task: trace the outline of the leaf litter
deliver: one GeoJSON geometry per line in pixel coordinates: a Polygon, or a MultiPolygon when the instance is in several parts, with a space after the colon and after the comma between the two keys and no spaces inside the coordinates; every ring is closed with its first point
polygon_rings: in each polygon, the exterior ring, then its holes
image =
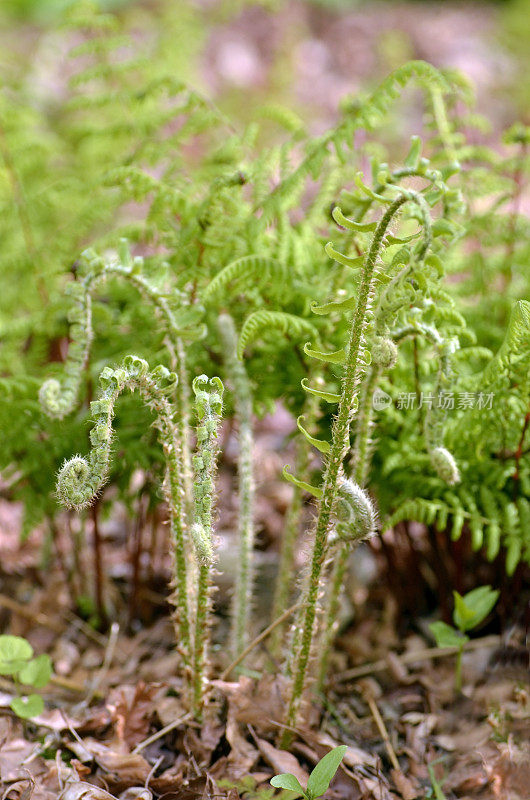
{"type": "MultiPolygon", "coordinates": [[[[530,688],[525,631],[505,644],[496,637],[484,637],[464,658],[464,693],[455,696],[453,657],[433,658],[432,642],[420,627],[398,636],[396,601],[388,595],[380,603],[365,590],[360,621],[347,619],[333,654],[330,677],[324,693],[313,693],[307,724],[297,731],[289,752],[279,749],[288,685],[277,673],[265,639],[251,654],[252,671],[236,668],[226,680],[212,680],[209,701],[200,726],[189,715],[178,674],[180,658],[173,646],[173,633],[163,595],[153,592],[145,602],[149,617],[131,630],[124,625],[110,636],[95,631],[71,611],[67,595],[61,589],[61,576],[52,570],[37,590],[19,574],[35,566],[16,565],[11,532],[7,544],[11,558],[1,564],[8,592],[0,597],[3,631],[26,637],[37,653],[49,652],[55,669],[51,683],[42,691],[46,711],[24,723],[9,708],[16,687],[0,676],[0,800],[195,800],[199,798],[269,800],[276,795],[269,782],[273,774],[292,772],[304,787],[314,766],[331,749],[342,743],[349,747],[326,796],[330,800],[413,800],[434,797],[465,800],[527,800],[530,783],[530,688]]],[[[215,601],[220,611],[213,633],[213,675],[220,675],[227,666],[222,644],[226,635],[222,610],[230,602],[222,583],[215,601]]],[[[116,617],[124,620],[127,604],[116,593],[120,578],[113,575],[112,565],[121,559],[121,543],[109,537],[105,544],[109,557],[109,581],[115,582],[116,617]]],[[[258,619],[265,619],[270,604],[265,577],[259,597],[258,619]]],[[[157,583],[163,587],[168,575],[162,574],[157,583]]]]}

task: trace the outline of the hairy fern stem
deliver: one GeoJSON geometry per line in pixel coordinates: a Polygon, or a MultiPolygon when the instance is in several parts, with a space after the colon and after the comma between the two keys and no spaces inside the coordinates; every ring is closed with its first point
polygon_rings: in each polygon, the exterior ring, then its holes
{"type": "MultiPolygon", "coordinates": [[[[358,538],[351,541],[338,540],[337,547],[338,551],[333,560],[324,614],[322,638],[319,650],[319,663],[317,671],[319,689],[323,686],[327,673],[330,652],[338,627],[338,615],[340,607],[340,597],[343,587],[350,554],[373,530],[369,528],[360,529],[358,538]]],[[[373,364],[362,384],[361,397],[358,411],[351,464],[355,484],[360,487],[365,487],[370,460],[371,450],[370,434],[373,427],[373,398],[381,373],[381,366],[373,364]]]]}
{"type": "MultiPolygon", "coordinates": [[[[291,594],[293,590],[293,581],[295,554],[295,549],[300,529],[301,516],[303,507],[303,490],[298,486],[293,486],[293,492],[286,516],[281,545],[279,566],[276,580],[271,619],[276,620],[285,612],[288,607],[291,594]]],[[[298,437],[296,442],[295,461],[296,475],[307,475],[310,459],[310,447],[305,437],[298,437]]],[[[276,657],[282,656],[282,649],[287,623],[287,619],[284,624],[276,627],[271,635],[269,647],[272,654],[276,657]]],[[[294,618],[298,619],[299,614],[294,618]]]]}
{"type": "Polygon", "coordinates": [[[198,566],[196,607],[193,656],[192,701],[194,714],[197,719],[201,719],[204,702],[207,677],[205,670],[207,662],[210,633],[210,624],[209,615],[211,604],[212,568],[214,561],[212,518],[215,490],[214,485],[217,457],[217,434],[222,408],[223,385],[217,376],[209,380],[203,375],[193,380],[193,389],[195,396],[195,408],[198,420],[197,429],[197,448],[193,458],[195,478],[194,483],[195,518],[191,530],[191,534],[198,566]],[[206,390],[209,383],[210,391],[206,390]]]}
{"type": "Polygon", "coordinates": [[[231,641],[232,657],[236,658],[244,649],[248,643],[253,593],[254,510],[254,491],[252,401],[252,392],[244,366],[237,356],[237,334],[233,320],[228,314],[224,313],[218,317],[218,324],[221,340],[226,373],[233,386],[235,410],[239,428],[238,479],[239,508],[238,523],[238,558],[232,618],[231,641]]]}
{"type": "Polygon", "coordinates": [[[70,325],[70,334],[71,340],[66,361],[63,368],[64,374],[61,381],[51,377],[43,383],[39,392],[39,399],[45,413],[52,418],[62,419],[73,411],[78,400],[83,372],[88,362],[93,340],[92,317],[92,305],[93,297],[100,286],[109,278],[116,277],[124,279],[137,290],[142,297],[152,304],[164,327],[172,344],[184,333],[179,327],[166,297],[141,274],[142,258],[133,258],[123,242],[120,254],[123,263],[107,262],[92,250],[86,250],[79,260],[79,269],[85,273],[82,281],[70,283],[66,288],[66,292],[76,303],[68,312],[67,319],[70,325]]]}
{"type": "Polygon", "coordinates": [[[68,508],[80,509],[90,505],[101,490],[107,479],[109,468],[112,437],[112,424],[117,398],[126,389],[133,391],[138,390],[146,404],[153,411],[160,444],[163,449],[167,470],[164,492],[169,510],[172,538],[172,551],[174,563],[171,601],[175,608],[173,616],[178,647],[185,664],[189,664],[191,648],[188,597],[187,563],[183,517],[183,498],[181,482],[181,454],[176,434],[173,409],[166,396],[173,393],[177,376],[161,366],[150,372],[147,362],[132,355],[125,358],[121,366],[115,369],[108,367],[103,370],[100,376],[100,391],[97,399],[91,402],[90,407],[94,424],[90,434],[92,448],[88,459],[78,456],[66,461],[57,476],[56,493],[61,503],[68,508]]]}
{"type": "MultiPolygon", "coordinates": [[[[349,435],[352,414],[356,411],[355,402],[359,387],[366,370],[364,358],[364,340],[369,318],[378,260],[388,228],[400,208],[408,201],[417,202],[421,212],[425,211],[425,201],[414,193],[408,191],[400,194],[391,202],[376,228],[364,265],[357,303],[353,317],[348,345],[338,412],[333,425],[332,438],[314,532],[314,540],[308,584],[304,599],[304,608],[300,643],[296,654],[286,720],[288,727],[292,728],[296,725],[300,703],[306,683],[307,670],[313,638],[321,572],[326,555],[327,545],[339,488],[343,461],[349,446],[349,435]]],[[[282,747],[287,747],[292,734],[287,729],[281,740],[282,747]]],[[[428,248],[429,238],[426,234],[425,239],[428,248]]]]}

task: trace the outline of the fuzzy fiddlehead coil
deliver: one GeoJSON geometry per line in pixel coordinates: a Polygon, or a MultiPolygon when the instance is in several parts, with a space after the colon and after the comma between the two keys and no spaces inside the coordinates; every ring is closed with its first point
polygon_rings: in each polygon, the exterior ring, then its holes
{"type": "Polygon", "coordinates": [[[167,479],[164,483],[164,491],[170,514],[174,563],[173,595],[171,599],[176,607],[174,618],[178,644],[186,663],[190,659],[190,634],[187,583],[187,566],[185,550],[181,474],[181,457],[172,407],[166,396],[174,392],[177,376],[162,365],[150,371],[147,361],[130,354],[117,369],[108,367],[101,372],[99,396],[90,405],[93,426],[90,434],[91,450],[88,458],[76,456],[65,462],[57,476],[56,493],[59,500],[64,506],[79,510],[91,504],[104,485],[108,477],[112,438],[112,425],[117,399],[124,390],[139,391],[145,403],[153,412],[159,440],[163,449],[167,471],[167,479]]]}
{"type": "Polygon", "coordinates": [[[74,304],[67,314],[67,319],[70,326],[70,344],[61,379],[51,378],[42,383],[39,393],[39,400],[45,413],[52,418],[62,419],[73,411],[78,400],[83,374],[89,359],[93,339],[92,316],[92,304],[94,296],[102,284],[110,278],[116,277],[124,280],[135,288],[146,302],[151,304],[170,340],[175,347],[180,336],[195,338],[201,335],[202,329],[190,330],[180,328],[167,296],[150,283],[142,274],[143,258],[132,258],[127,246],[122,243],[120,251],[120,263],[103,259],[91,250],[84,251],[79,260],[79,270],[83,277],[79,282],[72,282],[65,291],[73,299],[74,304]]]}
{"type": "Polygon", "coordinates": [[[397,362],[398,354],[398,347],[390,337],[376,336],[371,347],[371,353],[373,365],[384,371],[393,368],[397,362]]]}
{"type": "Polygon", "coordinates": [[[214,487],[213,482],[215,470],[217,453],[217,432],[222,409],[222,399],[224,388],[220,379],[216,377],[209,380],[204,374],[194,379],[192,386],[195,397],[195,408],[198,421],[196,430],[197,440],[197,450],[192,460],[195,477],[194,483],[195,521],[201,524],[205,530],[211,530],[212,507],[214,494],[214,487]]]}
{"type": "Polygon", "coordinates": [[[90,435],[91,449],[88,459],[77,456],[65,462],[58,475],[56,488],[57,496],[63,506],[78,510],[90,504],[106,482],[109,466],[112,437],[112,422],[114,417],[116,401],[121,393],[127,388],[131,390],[140,389],[150,407],[163,405],[163,391],[149,372],[148,362],[135,356],[128,356],[120,367],[114,369],[109,367],[103,370],[99,378],[100,391],[97,399],[91,402],[90,408],[93,425],[90,435]]]}
{"type": "Polygon", "coordinates": [[[430,455],[431,463],[437,475],[449,485],[454,485],[460,481],[460,475],[458,467],[452,454],[444,447],[439,446],[432,449],[430,455]]]}
{"type": "Polygon", "coordinates": [[[92,308],[91,295],[87,292],[84,283],[72,283],[67,287],[66,292],[73,300],[74,304],[67,314],[67,319],[70,326],[70,334],[71,340],[62,379],[50,378],[43,383],[39,391],[39,401],[46,414],[52,418],[61,419],[71,413],[77,401],[82,373],[87,363],[93,336],[92,327],[92,308]]]}
{"type": "Polygon", "coordinates": [[[340,484],[336,512],[336,530],[338,538],[342,541],[353,545],[370,537],[376,532],[377,516],[371,500],[365,491],[356,483],[350,479],[346,479],[340,484]]]}

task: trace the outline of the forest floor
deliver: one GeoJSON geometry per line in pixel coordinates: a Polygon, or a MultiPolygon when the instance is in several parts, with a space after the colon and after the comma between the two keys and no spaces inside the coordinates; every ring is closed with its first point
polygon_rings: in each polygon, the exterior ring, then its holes
{"type": "MultiPolygon", "coordinates": [[[[222,578],[215,597],[217,621],[213,634],[211,697],[201,726],[187,715],[165,588],[169,577],[163,524],[154,550],[149,544],[153,532],[146,529],[136,590],[131,598],[131,573],[135,536],[125,513],[102,523],[105,602],[115,625],[102,634],[73,613],[68,583],[61,569],[41,570],[42,536],[38,530],[23,544],[19,544],[20,508],[0,502],[0,630],[28,638],[36,653],[50,653],[55,677],[42,692],[47,710],[38,717],[22,723],[8,707],[16,688],[5,678],[0,678],[0,771],[5,800],[151,799],[180,800],[207,797],[270,799],[269,779],[278,772],[293,772],[303,784],[315,763],[335,744],[348,744],[345,760],[326,797],[338,800],[411,800],[418,798],[485,800],[527,800],[530,783],[530,672],[524,631],[515,627],[501,635],[479,635],[464,658],[463,692],[454,692],[455,660],[435,649],[426,627],[433,614],[400,623],[398,604],[387,588],[383,563],[377,550],[364,546],[353,561],[347,584],[348,598],[324,693],[313,694],[304,725],[299,729],[289,753],[276,746],[285,708],[286,685],[264,639],[251,651],[244,668],[230,671],[224,646],[234,558],[233,509],[236,452],[233,432],[225,430],[219,521],[222,578]]],[[[291,420],[281,411],[259,425],[255,457],[260,463],[260,503],[258,507],[258,588],[255,613],[256,633],[266,627],[281,516],[289,496],[285,486],[277,477],[291,420]]],[[[93,596],[93,550],[90,523],[78,573],[69,588],[93,596]],[[79,586],[79,576],[91,576],[79,586]]],[[[65,536],[58,541],[64,566],[71,565],[72,553],[65,536]]]]}
{"type": "MultiPolygon", "coordinates": [[[[264,104],[278,102],[298,111],[316,133],[328,128],[338,117],[341,100],[375,83],[408,59],[424,59],[438,68],[461,71],[476,93],[478,111],[484,114],[497,132],[518,117],[518,93],[513,86],[520,80],[520,89],[524,89],[526,49],[513,32],[516,26],[502,5],[477,2],[419,2],[311,3],[289,0],[273,11],[251,5],[234,18],[214,26],[206,39],[200,72],[208,95],[216,97],[235,119],[245,119],[264,104]]],[[[395,124],[409,126],[415,134],[421,121],[421,107],[414,97],[407,115],[401,114],[395,124]]],[[[401,137],[408,131],[399,130],[401,137]]]]}
{"type": "MultiPolygon", "coordinates": [[[[454,691],[454,658],[434,652],[424,618],[403,627],[393,595],[376,589],[386,583],[381,560],[367,547],[350,576],[350,605],[346,607],[325,693],[313,696],[307,725],[299,730],[289,753],[276,746],[285,706],[285,687],[264,640],[251,653],[247,675],[235,670],[222,680],[214,680],[205,722],[199,726],[187,717],[166,600],[167,558],[162,534],[154,554],[145,544],[143,576],[130,600],[130,546],[133,530],[123,514],[102,525],[105,571],[105,595],[110,618],[121,621],[102,634],[75,614],[64,571],[58,567],[42,570],[42,530],[20,543],[20,507],[2,500],[0,504],[0,631],[27,637],[36,652],[51,654],[55,676],[43,693],[47,710],[39,717],[23,723],[8,709],[15,690],[7,678],[0,678],[0,800],[86,800],[218,797],[269,800],[269,779],[278,772],[294,772],[303,784],[315,763],[335,744],[348,744],[347,754],[327,797],[343,800],[411,800],[421,798],[472,800],[528,800],[530,793],[530,682],[525,632],[516,629],[482,637],[464,658],[464,689],[458,696],[454,691]]],[[[496,125],[510,119],[513,111],[503,89],[513,76],[514,64],[492,35],[498,10],[476,4],[392,4],[381,15],[379,4],[338,15],[294,1],[272,15],[262,9],[247,9],[234,21],[218,27],[209,38],[203,60],[204,82],[226,107],[241,111],[251,92],[257,107],[269,98],[302,108],[317,129],[333,121],[340,98],[407,58],[425,58],[437,65],[462,68],[478,86],[479,103],[496,125]]],[[[285,461],[284,438],[292,423],[281,416],[261,428],[256,457],[260,462],[257,619],[265,620],[282,519],[290,490],[277,477],[285,461]]],[[[217,596],[218,622],[214,632],[213,674],[219,676],[228,665],[222,654],[234,554],[233,510],[234,447],[229,440],[220,480],[222,504],[219,513],[222,576],[217,596]]],[[[79,594],[93,595],[92,552],[88,546],[82,554],[79,594]]],[[[72,554],[64,533],[58,546],[68,571],[72,554]]]]}

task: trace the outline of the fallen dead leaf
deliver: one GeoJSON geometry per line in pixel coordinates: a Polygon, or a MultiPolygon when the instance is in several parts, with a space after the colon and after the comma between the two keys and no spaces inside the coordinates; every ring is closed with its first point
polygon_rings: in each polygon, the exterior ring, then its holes
{"type": "Polygon", "coordinates": [[[288,686],[287,680],[281,676],[266,675],[258,682],[243,675],[237,683],[214,681],[211,684],[221,691],[228,699],[229,705],[236,720],[243,725],[250,725],[260,734],[278,732],[277,724],[283,720],[288,686]]]}
{"type": "Polygon", "coordinates": [[[413,783],[411,779],[404,774],[401,770],[391,769],[391,775],[392,779],[403,800],[416,800],[420,795],[421,788],[417,781],[413,783]]]}
{"type": "Polygon", "coordinates": [[[228,762],[231,766],[231,770],[235,776],[240,777],[248,774],[257,761],[259,756],[258,751],[246,739],[243,735],[233,713],[229,708],[229,712],[226,727],[226,737],[231,747],[231,751],[228,758],[228,762]]]}
{"type": "Polygon", "coordinates": [[[126,790],[119,795],[119,800],[152,800],[152,794],[147,788],[143,787],[131,787],[126,790]]]}
{"type": "Polygon", "coordinates": [[[3,743],[0,749],[0,777],[2,782],[6,783],[21,779],[26,779],[28,774],[24,775],[21,765],[29,756],[36,752],[38,746],[21,738],[17,738],[3,743]]]}
{"type": "MultiPolygon", "coordinates": [[[[151,770],[149,763],[139,754],[134,754],[120,751],[115,743],[107,745],[92,739],[87,739],[82,743],[85,749],[100,768],[104,770],[106,783],[118,791],[122,791],[126,788],[145,785],[146,780],[151,770]]],[[[70,747],[74,749],[74,742],[70,747]]]]}
{"type": "MultiPolygon", "coordinates": [[[[367,766],[372,768],[376,768],[378,764],[378,758],[362,749],[348,744],[343,760],[343,764],[351,768],[359,766],[367,766]]],[[[301,733],[306,741],[314,746],[318,746],[319,753],[317,758],[321,759],[329,749],[333,748],[342,743],[336,741],[328,734],[322,731],[309,731],[304,729],[301,733]]]]}
{"type": "Polygon", "coordinates": [[[127,745],[131,749],[146,738],[150,725],[150,718],[156,707],[157,698],[166,692],[166,688],[156,684],[146,685],[142,680],[135,686],[121,686],[110,691],[106,705],[116,726],[116,733],[119,741],[127,745]]]}
{"type": "Polygon", "coordinates": [[[484,765],[490,781],[496,800],[528,800],[528,796],[530,784],[530,741],[526,741],[521,747],[510,741],[506,743],[500,743],[496,745],[497,752],[496,756],[484,765]]]}
{"type": "Polygon", "coordinates": [[[86,782],[78,781],[68,782],[56,800],[118,800],[115,796],[103,789],[86,782]]]}
{"type": "Polygon", "coordinates": [[[257,737],[254,737],[259,750],[264,759],[273,769],[275,774],[282,773],[292,773],[304,787],[307,783],[309,774],[303,769],[294,755],[286,750],[280,750],[265,740],[257,737]]]}

